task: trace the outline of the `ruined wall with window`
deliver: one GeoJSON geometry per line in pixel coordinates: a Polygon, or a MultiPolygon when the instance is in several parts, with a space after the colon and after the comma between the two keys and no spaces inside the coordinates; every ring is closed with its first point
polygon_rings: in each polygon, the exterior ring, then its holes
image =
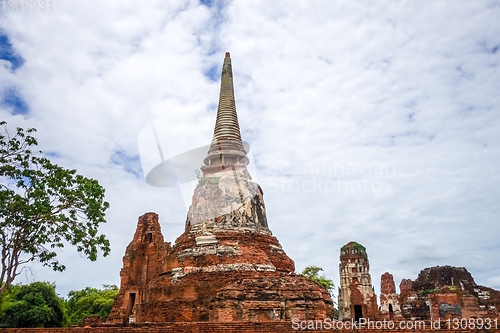
{"type": "Polygon", "coordinates": [[[123,260],[123,267],[120,272],[121,283],[120,292],[114,303],[115,304],[108,319],[115,323],[126,324],[130,322],[136,322],[137,312],[141,304],[145,302],[147,298],[147,289],[149,284],[161,271],[165,255],[170,249],[170,243],[165,243],[158,220],[158,215],[154,213],[147,213],[139,218],[137,228],[132,241],[127,246],[123,260]]]}

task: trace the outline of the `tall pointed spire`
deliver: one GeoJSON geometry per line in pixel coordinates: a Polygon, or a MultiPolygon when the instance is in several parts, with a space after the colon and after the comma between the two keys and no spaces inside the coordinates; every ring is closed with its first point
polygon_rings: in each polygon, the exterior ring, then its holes
{"type": "Polygon", "coordinates": [[[221,77],[221,84],[219,102],[216,122],[215,126],[213,139],[209,150],[204,160],[205,165],[210,166],[220,166],[224,169],[232,165],[239,164],[248,165],[247,155],[242,142],[235,104],[231,60],[229,52],[226,52],[221,77]]]}

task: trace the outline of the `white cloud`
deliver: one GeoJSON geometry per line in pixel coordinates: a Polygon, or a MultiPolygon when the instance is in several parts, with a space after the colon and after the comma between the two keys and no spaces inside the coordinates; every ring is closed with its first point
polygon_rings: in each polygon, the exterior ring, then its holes
{"type": "Polygon", "coordinates": [[[0,59],[0,65],[2,66],[9,71],[12,69],[12,65],[11,61],[3,59],[0,59]]]}

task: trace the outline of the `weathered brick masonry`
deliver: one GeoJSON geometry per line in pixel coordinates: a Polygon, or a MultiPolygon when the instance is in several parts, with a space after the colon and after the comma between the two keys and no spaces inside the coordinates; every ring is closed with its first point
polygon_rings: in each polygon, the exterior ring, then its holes
{"type": "MultiPolygon", "coordinates": [[[[157,332],[298,332],[292,328],[291,319],[322,321],[333,316],[333,303],[328,292],[317,283],[294,273],[294,262],[286,255],[277,238],[273,236],[268,226],[262,188],[253,180],[247,169],[249,161],[241,138],[235,104],[230,56],[226,54],[222,71],[219,105],[212,143],[200,169],[203,175],[194,192],[186,221],[185,232],[179,236],[173,245],[164,241],[157,214],[148,213],[140,217],[133,240],[126,249],[120,274],[121,280],[120,292],[105,325],[88,329],[82,328],[33,330],[25,329],[4,329],[0,332],[157,332]]],[[[350,242],[341,248],[340,261],[339,319],[344,320],[367,318],[373,320],[442,320],[458,318],[499,318],[500,292],[476,285],[466,268],[436,267],[423,270],[415,281],[402,280],[398,296],[392,275],[387,273],[382,276],[379,308],[369,272],[370,267],[366,250],[361,244],[350,242]]],[[[309,330],[313,332],[355,332],[360,333],[393,332],[500,332],[496,329],[484,330],[431,330],[427,323],[427,330],[389,330],[379,329],[309,330]]]]}
{"type": "Polygon", "coordinates": [[[297,330],[293,329],[291,323],[283,322],[278,323],[274,322],[256,322],[258,323],[246,322],[218,323],[214,322],[186,322],[188,323],[177,322],[155,327],[126,327],[122,328],[114,327],[98,327],[88,328],[78,327],[45,329],[41,328],[37,329],[16,329],[12,328],[8,329],[0,329],[0,333],[171,333],[212,333],[223,332],[227,333],[232,332],[244,333],[257,332],[281,332],[286,333],[305,332],[328,333],[401,333],[405,332],[424,333],[500,333],[500,330],[479,330],[475,329],[471,330],[450,330],[446,329],[440,330],[432,330],[428,329],[422,330],[371,330],[364,329],[346,330],[297,330]]]}
{"type": "Polygon", "coordinates": [[[222,72],[219,105],[213,140],[201,167],[203,176],[195,189],[187,216],[185,232],[172,244],[164,242],[157,214],[148,213],[140,217],[134,238],[127,248],[120,274],[121,280],[120,292],[108,319],[108,323],[116,324],[178,322],[264,322],[287,321],[293,318],[317,320],[333,316],[333,304],[329,292],[316,283],[295,273],[294,262],[286,255],[277,238],[273,236],[268,226],[262,188],[252,179],[247,169],[249,161],[241,138],[235,106],[230,56],[226,54],[222,72]]]}
{"type": "Polygon", "coordinates": [[[476,284],[470,273],[464,267],[439,266],[423,269],[415,281],[403,280],[400,285],[399,303],[401,307],[403,317],[408,319],[423,320],[430,320],[454,318],[490,318],[500,321],[500,292],[496,290],[476,284]]]}
{"type": "Polygon", "coordinates": [[[368,257],[365,247],[355,242],[350,242],[341,248],[339,269],[340,277],[340,283],[338,304],[340,320],[361,319],[401,321],[402,320],[416,320],[420,321],[456,319],[464,320],[486,318],[500,322],[500,292],[484,286],[477,285],[469,272],[463,267],[439,266],[423,269],[415,281],[403,279],[400,284],[400,294],[397,294],[393,277],[388,271],[381,276],[380,307],[378,308],[370,277],[368,257]]]}
{"type": "Polygon", "coordinates": [[[367,253],[365,247],[358,243],[354,242],[350,242],[341,248],[339,271],[340,279],[339,298],[338,302],[339,308],[339,319],[344,320],[364,318],[368,318],[372,320],[378,319],[378,312],[377,301],[372,284],[369,269],[369,262],[367,253]]]}

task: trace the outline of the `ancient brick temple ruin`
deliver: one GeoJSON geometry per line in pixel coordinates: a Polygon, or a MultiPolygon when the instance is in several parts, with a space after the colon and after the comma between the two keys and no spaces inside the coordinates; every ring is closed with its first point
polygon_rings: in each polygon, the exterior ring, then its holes
{"type": "Polygon", "coordinates": [[[173,245],[164,241],[156,213],[148,213],[140,217],[133,240],[127,247],[121,272],[121,288],[107,322],[116,324],[209,321],[221,322],[238,321],[286,321],[292,318],[311,319],[322,319],[332,315],[333,305],[329,292],[307,278],[294,274],[294,262],[286,255],[279,242],[272,234],[268,227],[262,189],[251,177],[247,169],[249,161],[241,139],[234,97],[231,60],[227,52],[222,71],[220,97],[213,139],[202,168],[203,176],[195,189],[186,222],[185,232],[179,236],[173,245]]]}
{"type": "Polygon", "coordinates": [[[496,290],[476,284],[470,273],[464,267],[438,266],[422,270],[415,281],[402,279],[400,286],[399,302],[401,306],[403,317],[411,319],[430,320],[437,320],[437,318],[500,318],[500,292],[496,290]]]}
{"type": "MultiPolygon", "coordinates": [[[[247,169],[249,162],[241,137],[235,105],[231,60],[227,52],[223,65],[219,103],[213,138],[205,158],[200,163],[203,176],[195,189],[187,216],[185,230],[172,245],[164,241],[157,214],[147,213],[139,218],[135,235],[126,249],[121,272],[121,287],[106,324],[150,324],[189,322],[206,322],[211,325],[220,322],[273,322],[277,325],[289,325],[291,319],[308,320],[321,320],[334,317],[333,303],[327,290],[309,279],[294,273],[294,263],[286,254],[268,227],[262,189],[252,178],[247,169]]],[[[372,320],[427,320],[481,317],[499,318],[500,292],[476,284],[467,269],[448,266],[423,269],[415,281],[402,280],[398,295],[392,274],[382,274],[379,307],[371,280],[367,249],[359,243],[350,242],[340,249],[340,283],[338,303],[339,319],[344,321],[364,318],[372,320]]]]}
{"type": "Polygon", "coordinates": [[[378,312],[377,301],[371,281],[371,277],[369,271],[369,263],[366,248],[360,244],[355,242],[350,242],[341,248],[340,261],[339,268],[340,284],[338,302],[340,320],[367,318],[374,320],[378,318],[378,312]]]}
{"type": "Polygon", "coordinates": [[[396,289],[392,273],[385,272],[381,277],[380,300],[380,307],[379,314],[381,319],[392,320],[403,320],[401,309],[399,302],[399,296],[396,292],[396,289]]]}
{"type": "Polygon", "coordinates": [[[464,267],[440,266],[429,268],[422,270],[415,281],[403,279],[400,284],[400,294],[397,294],[393,276],[387,272],[381,275],[380,306],[377,307],[376,295],[373,291],[366,248],[357,242],[350,242],[341,248],[339,269],[340,283],[338,303],[340,320],[345,320],[365,318],[372,320],[390,320],[394,321],[409,320],[446,320],[450,318],[500,318],[500,292],[490,288],[477,285],[471,275],[464,267]]]}

